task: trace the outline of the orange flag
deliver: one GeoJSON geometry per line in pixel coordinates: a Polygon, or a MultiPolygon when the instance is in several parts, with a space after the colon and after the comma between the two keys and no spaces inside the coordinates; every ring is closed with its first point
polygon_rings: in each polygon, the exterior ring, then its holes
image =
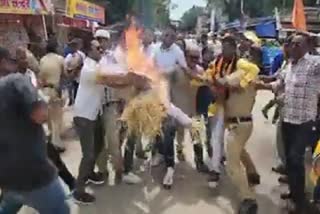
{"type": "Polygon", "coordinates": [[[307,31],[306,20],[304,9],[304,7],[303,0],[295,0],[292,14],[292,25],[298,30],[307,31]]]}

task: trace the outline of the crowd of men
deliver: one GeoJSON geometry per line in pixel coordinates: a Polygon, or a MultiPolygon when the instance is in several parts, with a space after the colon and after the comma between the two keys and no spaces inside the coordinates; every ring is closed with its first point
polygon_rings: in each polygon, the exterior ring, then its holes
{"type": "MultiPolygon", "coordinates": [[[[127,136],[124,124],[118,120],[122,110],[131,97],[131,87],[141,90],[148,88],[150,81],[145,76],[130,72],[126,62],[126,45],[123,31],[114,43],[108,30],[100,29],[95,32],[92,41],[85,42],[77,38],[71,39],[63,57],[57,53],[58,42],[52,39],[47,42],[46,53],[39,61],[39,72],[32,70],[28,62],[28,50],[22,47],[17,49],[15,56],[11,56],[6,48],[0,48],[0,159],[0,187],[2,191],[0,214],[10,214],[17,213],[23,205],[29,206],[44,214],[69,214],[70,209],[66,201],[66,196],[60,180],[66,183],[75,202],[81,204],[93,204],[96,197],[85,189],[89,184],[100,185],[105,183],[109,173],[108,162],[111,162],[116,175],[116,181],[131,184],[141,183],[142,179],[134,173],[134,156],[146,160],[146,155],[141,147],[141,139],[131,135],[127,136]],[[78,175],[72,175],[59,155],[65,148],[61,135],[64,126],[63,117],[64,108],[67,104],[73,105],[74,125],[78,135],[81,148],[81,158],[78,175]],[[125,150],[122,156],[121,148],[125,143],[125,150]],[[70,91],[67,97],[65,91],[70,91]]],[[[308,203],[305,194],[305,177],[304,156],[306,147],[310,146],[315,149],[318,136],[316,120],[318,113],[318,98],[320,90],[320,62],[318,57],[309,54],[308,36],[301,34],[294,34],[284,42],[284,55],[272,66],[277,72],[271,76],[257,76],[261,68],[261,48],[251,40],[239,35],[227,34],[219,38],[203,35],[199,42],[186,40],[183,36],[177,36],[176,28],[169,26],[163,32],[158,42],[150,29],[143,29],[141,36],[141,51],[153,61],[157,69],[169,82],[170,96],[171,102],[189,117],[202,115],[206,120],[207,136],[205,146],[198,142],[194,142],[194,157],[196,168],[199,172],[207,173],[209,187],[214,188],[219,184],[222,168],[226,167],[228,174],[238,190],[241,200],[238,213],[257,213],[258,207],[253,187],[260,184],[260,176],[246,148],[247,143],[253,130],[253,122],[252,111],[258,89],[273,90],[275,97],[263,112],[266,117],[269,106],[277,105],[278,115],[274,120],[278,125],[277,151],[281,165],[274,167],[274,171],[283,175],[279,181],[288,183],[290,192],[282,195],[281,198],[292,202],[290,213],[305,214],[308,203]]],[[[170,189],[174,182],[176,156],[179,161],[185,161],[184,143],[185,125],[177,123],[170,113],[163,125],[163,135],[154,140],[152,166],[156,166],[164,162],[167,168],[162,182],[165,189],[170,189]],[[175,149],[175,138],[178,144],[175,149]]],[[[320,199],[315,197],[315,203],[320,199]]]]}

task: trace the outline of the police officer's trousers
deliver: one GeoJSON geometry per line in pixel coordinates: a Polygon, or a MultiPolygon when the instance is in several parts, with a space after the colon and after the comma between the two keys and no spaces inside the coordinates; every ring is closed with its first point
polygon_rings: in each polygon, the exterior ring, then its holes
{"type": "Polygon", "coordinates": [[[232,181],[237,188],[239,188],[240,197],[243,199],[254,199],[255,195],[252,188],[250,188],[248,181],[247,174],[252,173],[256,173],[256,169],[252,160],[245,147],[246,147],[248,140],[252,132],[253,126],[253,122],[241,122],[237,124],[230,124],[228,130],[226,138],[227,171],[232,181]]]}
{"type": "Polygon", "coordinates": [[[48,127],[52,136],[51,141],[54,145],[60,148],[64,148],[65,147],[64,143],[61,138],[61,134],[63,127],[63,101],[60,97],[59,94],[56,89],[50,88],[44,88],[43,91],[45,95],[49,97],[48,110],[48,127]]]}
{"type": "Polygon", "coordinates": [[[115,170],[118,172],[122,171],[123,169],[121,153],[121,139],[120,141],[121,122],[119,121],[119,117],[118,104],[116,103],[111,103],[105,107],[103,115],[104,129],[104,140],[106,145],[99,158],[97,164],[99,171],[102,172],[107,171],[107,165],[109,157],[110,156],[111,157],[111,161],[115,170]]]}

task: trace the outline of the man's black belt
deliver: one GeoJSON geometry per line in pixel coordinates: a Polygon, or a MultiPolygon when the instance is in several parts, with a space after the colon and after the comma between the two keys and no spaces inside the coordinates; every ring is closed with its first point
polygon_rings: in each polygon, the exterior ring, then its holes
{"type": "Polygon", "coordinates": [[[230,123],[236,123],[251,122],[253,120],[252,117],[253,116],[250,116],[246,117],[233,117],[227,118],[227,122],[230,123]]]}

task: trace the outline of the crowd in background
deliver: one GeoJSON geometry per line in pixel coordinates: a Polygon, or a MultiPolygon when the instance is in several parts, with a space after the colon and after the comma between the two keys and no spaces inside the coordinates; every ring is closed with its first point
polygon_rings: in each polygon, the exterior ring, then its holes
{"type": "MultiPolygon", "coordinates": [[[[63,54],[58,53],[58,44],[53,36],[47,43],[45,55],[38,61],[28,49],[18,48],[14,57],[4,48],[0,48],[0,130],[0,187],[2,191],[0,214],[18,213],[23,204],[32,207],[44,214],[65,214],[70,213],[65,194],[58,177],[66,183],[75,202],[81,204],[93,204],[96,197],[85,189],[88,184],[100,185],[104,184],[109,175],[108,162],[111,162],[116,175],[116,182],[122,181],[129,184],[139,184],[143,181],[134,171],[134,157],[146,160],[146,155],[137,136],[126,135],[125,127],[118,120],[122,110],[132,96],[128,90],[132,86],[140,90],[148,86],[149,82],[145,77],[129,72],[126,66],[126,48],[124,32],[119,32],[115,38],[108,30],[100,29],[95,32],[91,41],[84,41],[80,38],[71,38],[64,50],[63,54]],[[61,136],[64,125],[64,109],[71,106],[74,117],[74,126],[78,134],[81,147],[81,159],[78,176],[73,175],[59,155],[67,149],[61,136]],[[104,75],[99,77],[100,71],[104,71],[104,75]],[[121,150],[124,144],[124,155],[121,150]]],[[[308,36],[304,34],[293,34],[283,42],[283,51],[277,55],[272,66],[272,75],[260,75],[263,69],[261,45],[240,33],[220,35],[204,34],[197,41],[186,38],[178,33],[174,27],[168,26],[162,33],[161,38],[156,38],[152,30],[144,28],[141,34],[141,51],[150,58],[169,83],[171,102],[184,113],[185,119],[180,120],[168,113],[168,118],[163,123],[163,135],[155,140],[152,163],[153,167],[165,162],[166,172],[163,178],[164,189],[170,189],[174,183],[176,156],[179,161],[185,161],[184,139],[190,118],[201,115],[205,119],[206,127],[206,140],[204,145],[200,142],[193,142],[194,158],[196,169],[208,176],[208,186],[214,189],[220,182],[222,170],[225,166],[233,183],[237,186],[241,201],[239,213],[257,213],[258,207],[253,187],[260,184],[260,176],[246,149],[246,144],[253,130],[252,110],[257,90],[271,90],[275,96],[261,111],[267,119],[269,109],[276,106],[272,122],[277,125],[277,164],[272,170],[281,175],[279,182],[288,184],[289,192],[281,195],[282,199],[292,202],[291,213],[311,213],[305,209],[309,204],[305,196],[305,172],[304,159],[306,147],[311,147],[315,153],[319,134],[317,121],[320,74],[320,63],[308,36]]],[[[316,206],[320,201],[318,171],[319,166],[315,164],[315,188],[313,200],[316,206]]]]}

